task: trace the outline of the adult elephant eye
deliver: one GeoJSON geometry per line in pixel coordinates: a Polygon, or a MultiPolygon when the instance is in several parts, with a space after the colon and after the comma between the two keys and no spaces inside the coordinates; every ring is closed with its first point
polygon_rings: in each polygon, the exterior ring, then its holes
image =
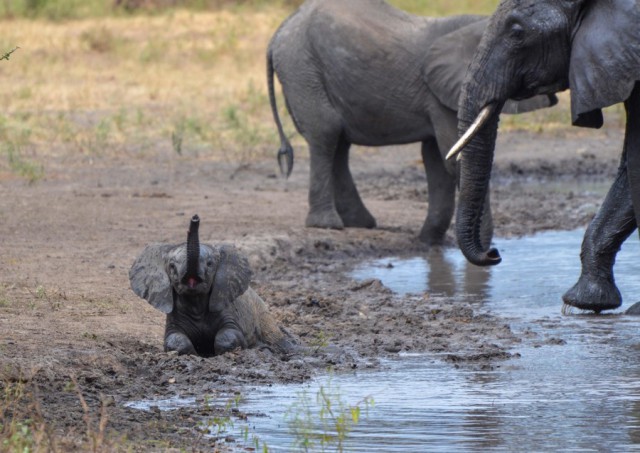
{"type": "Polygon", "coordinates": [[[170,263],[169,266],[170,270],[174,273],[177,273],[177,268],[175,264],[174,263],[170,263]]]}
{"type": "Polygon", "coordinates": [[[513,38],[519,40],[517,41],[522,41],[524,38],[525,33],[524,29],[520,23],[514,23],[511,28],[511,34],[513,38]]]}
{"type": "Polygon", "coordinates": [[[213,267],[214,263],[212,260],[208,260],[206,264],[209,267],[213,267]]]}
{"type": "Polygon", "coordinates": [[[509,31],[509,35],[515,42],[520,43],[525,40],[525,28],[522,23],[520,19],[513,16],[509,18],[507,25],[507,30],[509,31]]]}

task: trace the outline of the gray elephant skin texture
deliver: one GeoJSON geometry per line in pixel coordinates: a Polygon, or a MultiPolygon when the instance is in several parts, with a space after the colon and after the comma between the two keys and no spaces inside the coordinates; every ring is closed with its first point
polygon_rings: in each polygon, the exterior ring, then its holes
{"type": "Polygon", "coordinates": [[[501,259],[497,250],[488,248],[483,242],[479,226],[489,208],[484,202],[488,189],[497,133],[500,108],[507,99],[554,93],[570,88],[573,125],[599,128],[603,122],[602,108],[624,102],[627,118],[624,145],[618,173],[602,205],[586,231],[581,250],[581,275],[578,281],[562,298],[566,304],[595,312],[620,307],[622,300],[614,281],[613,268],[616,255],[622,244],[637,227],[640,215],[640,70],[640,3],[636,0],[503,0],[492,16],[471,63],[463,84],[459,110],[459,131],[462,136],[472,135],[471,140],[463,147],[460,166],[460,190],[456,220],[456,234],[461,250],[472,263],[480,265],[498,264],[501,259]],[[475,133],[467,132],[472,124],[481,124],[475,133]]]}
{"type": "MultiPolygon", "coordinates": [[[[487,23],[486,17],[473,15],[433,18],[410,15],[380,0],[309,0],[287,19],[274,34],[267,51],[267,78],[272,108],[281,143],[278,155],[284,173],[290,174],[293,164],[293,150],[283,130],[276,105],[274,86],[274,72],[280,81],[289,113],[297,130],[307,141],[310,152],[309,210],[305,224],[310,227],[341,229],[345,227],[374,228],[377,222],[362,202],[349,168],[349,152],[351,145],[380,146],[421,142],[428,187],[428,213],[418,237],[427,244],[441,244],[454,214],[456,185],[455,164],[447,164],[443,155],[457,139],[457,107],[462,82],[467,68],[487,23]]],[[[507,103],[505,112],[524,112],[553,105],[556,100],[554,95],[507,103]]],[[[491,243],[492,220],[486,215],[483,227],[484,242],[491,243]]]]}
{"type": "Polygon", "coordinates": [[[216,355],[240,348],[265,347],[277,353],[293,352],[297,347],[297,343],[290,334],[277,323],[270,314],[265,303],[249,285],[251,273],[247,259],[231,244],[213,245],[199,244],[197,229],[199,220],[195,215],[191,222],[187,243],[174,245],[164,244],[149,244],[136,259],[129,272],[131,287],[136,294],[167,315],[166,320],[164,347],[165,351],[176,351],[180,354],[216,355]]]}

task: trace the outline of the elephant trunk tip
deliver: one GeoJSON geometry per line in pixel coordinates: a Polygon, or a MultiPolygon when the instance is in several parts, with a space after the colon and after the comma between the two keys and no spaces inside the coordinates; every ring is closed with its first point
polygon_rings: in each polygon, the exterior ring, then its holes
{"type": "Polygon", "coordinates": [[[199,244],[198,232],[200,220],[199,216],[196,213],[191,219],[189,228],[188,233],[187,242],[193,244],[199,244]]]}
{"type": "Polygon", "coordinates": [[[487,263],[491,265],[496,265],[500,263],[502,259],[497,249],[495,248],[490,248],[488,252],[486,254],[486,258],[491,262],[487,263]]]}
{"type": "Polygon", "coordinates": [[[197,230],[199,225],[200,219],[198,215],[199,214],[194,214],[191,219],[190,227],[189,231],[191,232],[194,227],[197,232],[197,230]]]}
{"type": "Polygon", "coordinates": [[[499,252],[496,248],[491,248],[487,251],[485,251],[475,255],[469,255],[465,253],[466,258],[473,264],[479,266],[493,266],[501,263],[502,259],[499,252]]]}

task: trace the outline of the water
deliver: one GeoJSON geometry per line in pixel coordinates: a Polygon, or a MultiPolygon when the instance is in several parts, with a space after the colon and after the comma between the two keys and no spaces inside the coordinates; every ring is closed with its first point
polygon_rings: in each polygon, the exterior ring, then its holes
{"type": "MultiPolygon", "coordinates": [[[[640,243],[635,235],[627,241],[617,258],[616,281],[623,296],[624,306],[615,314],[562,316],[561,296],[579,277],[579,250],[583,231],[545,233],[529,238],[495,241],[504,259],[501,265],[488,269],[469,266],[457,249],[451,249],[409,259],[391,258],[365,263],[352,273],[355,279],[378,278],[397,293],[428,293],[448,295],[452,301],[471,300],[478,307],[505,317],[515,331],[533,330],[538,335],[513,349],[522,357],[507,360],[490,370],[459,369],[433,355],[400,354],[397,359],[384,361],[382,370],[320,377],[304,385],[279,385],[247,390],[239,409],[249,414],[248,425],[236,422],[235,438],[242,438],[245,428],[249,430],[249,446],[254,438],[274,451],[295,451],[291,419],[311,416],[317,433],[328,432],[328,428],[318,426],[320,406],[315,403],[319,388],[329,392],[334,412],[341,405],[362,407],[362,418],[345,439],[345,452],[471,452],[556,451],[579,452],[640,451],[640,318],[619,314],[640,298],[640,243]],[[374,405],[367,411],[363,400],[373,397],[374,405]]],[[[147,410],[156,406],[162,410],[196,405],[196,400],[177,397],[169,400],[132,402],[129,406],[147,410]]],[[[309,451],[322,451],[318,443],[309,451]]]]}
{"type": "MultiPolygon", "coordinates": [[[[504,262],[495,268],[481,269],[470,266],[455,249],[410,259],[391,258],[365,264],[352,273],[355,279],[377,278],[396,292],[428,292],[448,295],[453,299],[477,300],[486,309],[508,318],[514,329],[534,329],[543,338],[561,338],[567,344],[558,345],[551,342],[526,342],[515,350],[521,357],[503,362],[496,369],[485,371],[461,370],[430,355],[404,355],[385,363],[385,370],[321,378],[301,386],[282,385],[251,391],[241,408],[245,412],[266,414],[250,417],[251,434],[269,446],[270,451],[289,451],[293,449],[290,419],[296,414],[304,416],[299,407],[305,391],[313,404],[319,388],[332,389],[334,404],[354,405],[371,395],[376,403],[347,437],[345,451],[372,452],[440,451],[444,452],[529,451],[640,451],[640,319],[621,315],[591,316],[562,316],[560,297],[577,279],[580,272],[578,254],[583,231],[544,233],[531,238],[496,241],[504,262]]],[[[634,235],[619,254],[616,267],[616,280],[627,306],[640,299],[640,244],[634,235]]]]}
{"type": "MultiPolygon", "coordinates": [[[[534,236],[515,239],[498,239],[495,244],[504,260],[500,265],[488,268],[480,268],[469,264],[458,249],[452,248],[432,251],[425,257],[401,258],[387,258],[363,264],[351,274],[356,279],[378,278],[386,286],[398,293],[420,293],[427,292],[483,302],[487,308],[502,316],[513,316],[530,320],[536,317],[560,315],[561,295],[576,282],[580,274],[579,252],[584,230],[546,232],[534,236]]],[[[617,284],[622,294],[625,308],[640,299],[640,284],[636,277],[640,270],[640,242],[635,234],[626,241],[617,257],[614,271],[617,284]]]]}
{"type": "Polygon", "coordinates": [[[186,397],[178,396],[164,399],[157,399],[133,401],[123,404],[127,407],[140,410],[149,411],[157,408],[158,410],[165,411],[172,410],[184,407],[192,407],[196,405],[196,397],[186,397]]]}
{"type": "MultiPolygon", "coordinates": [[[[370,395],[374,397],[374,405],[347,437],[346,450],[358,452],[457,451],[640,451],[640,407],[639,403],[640,383],[635,373],[624,376],[608,373],[605,363],[595,369],[583,370],[579,363],[589,357],[574,357],[566,351],[570,348],[557,346],[532,349],[525,359],[510,361],[495,371],[464,371],[423,356],[405,356],[387,364],[391,367],[385,371],[334,376],[329,383],[322,379],[304,387],[313,400],[320,385],[339,389],[335,400],[353,405],[370,395]],[[579,371],[588,371],[577,383],[575,374],[579,371]]],[[[264,392],[251,394],[242,409],[265,411],[267,418],[250,417],[253,433],[273,451],[291,451],[292,439],[286,413],[300,401],[300,386],[275,386],[264,392]]]]}

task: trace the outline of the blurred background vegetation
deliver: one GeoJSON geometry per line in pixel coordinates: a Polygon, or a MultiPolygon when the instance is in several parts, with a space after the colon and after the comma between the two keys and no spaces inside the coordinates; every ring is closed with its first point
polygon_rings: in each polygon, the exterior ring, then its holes
{"type": "MultiPolygon", "coordinates": [[[[301,4],[303,0],[0,0],[0,17],[4,18],[21,17],[43,17],[56,20],[73,19],[137,12],[158,13],[172,9],[181,8],[200,11],[227,8],[263,8],[268,7],[295,8],[301,4]]],[[[392,0],[389,2],[402,9],[416,14],[433,15],[441,15],[465,13],[490,13],[498,3],[498,0],[392,0]]]]}
{"type": "MultiPolygon", "coordinates": [[[[258,157],[273,156],[279,144],[268,101],[265,71],[265,53],[269,40],[280,24],[302,1],[296,0],[0,0],[0,55],[19,46],[8,61],[0,61],[0,179],[18,177],[33,182],[50,175],[55,161],[77,166],[104,156],[112,157],[168,159],[194,158],[231,160],[246,163],[258,157]]],[[[491,13],[499,0],[389,0],[393,5],[416,14],[438,16],[459,13],[491,13]]],[[[568,101],[563,93],[561,106],[524,115],[505,116],[500,127],[540,131],[565,131],[569,129],[568,101]]],[[[305,156],[306,145],[294,128],[285,110],[282,97],[278,93],[278,101],[286,132],[291,135],[298,157],[305,156]]]]}

